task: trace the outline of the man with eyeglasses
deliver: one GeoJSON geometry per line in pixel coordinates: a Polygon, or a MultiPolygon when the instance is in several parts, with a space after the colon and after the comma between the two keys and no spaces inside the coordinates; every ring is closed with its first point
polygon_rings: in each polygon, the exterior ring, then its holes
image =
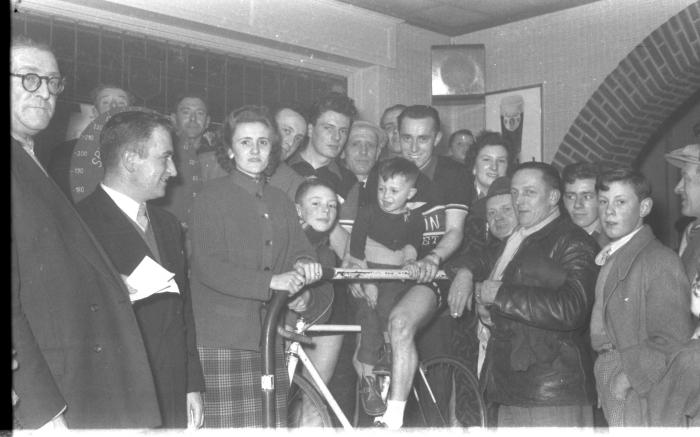
{"type": "Polygon", "coordinates": [[[23,428],[142,428],[159,426],[161,422],[153,379],[140,332],[124,283],[74,208],[46,173],[34,154],[34,137],[47,127],[54,112],[57,96],[65,87],[56,60],[49,47],[18,35],[11,42],[11,257],[12,344],[20,367],[13,372],[13,388],[20,399],[13,411],[17,423],[23,428]]]}

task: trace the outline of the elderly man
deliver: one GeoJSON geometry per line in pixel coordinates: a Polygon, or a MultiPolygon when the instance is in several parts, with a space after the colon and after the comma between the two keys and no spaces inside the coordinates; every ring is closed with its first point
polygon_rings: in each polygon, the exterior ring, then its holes
{"type": "Polygon", "coordinates": [[[77,204],[77,209],[107,253],[122,276],[132,288],[131,300],[144,340],[154,377],[164,428],[183,428],[188,425],[198,427],[202,425],[203,409],[201,393],[204,389],[204,379],[196,345],[195,329],[183,247],[182,230],[176,217],[161,208],[146,205],[148,201],[164,195],[167,180],[177,174],[172,159],[172,125],[166,117],[139,111],[117,113],[105,124],[100,137],[102,162],[104,167],[103,181],[90,195],[77,204]],[[152,271],[169,272],[175,275],[173,280],[164,278],[157,286],[163,291],[155,291],[135,282],[134,278],[148,262],[152,271]]]}
{"type": "Polygon", "coordinates": [[[344,164],[357,178],[358,182],[350,191],[340,213],[340,223],[350,228],[356,216],[358,207],[367,203],[367,193],[365,186],[370,172],[374,167],[386,141],[386,135],[380,128],[366,121],[355,121],[351,128],[347,143],[341,155],[344,164]]]}
{"type": "Polygon", "coordinates": [[[519,226],[506,242],[487,279],[475,286],[476,303],[485,306],[491,318],[491,337],[487,346],[486,393],[489,401],[499,403],[498,426],[593,426],[592,405],[595,401],[590,348],[585,334],[593,304],[597,267],[594,261],[597,250],[597,243],[566,216],[560,215],[561,180],[557,171],[552,165],[539,162],[526,162],[517,168],[511,180],[511,191],[518,218],[519,226]]]}
{"type": "Polygon", "coordinates": [[[601,248],[608,244],[610,240],[603,231],[598,214],[598,197],[595,186],[597,177],[600,172],[598,164],[580,162],[568,165],[562,170],[562,177],[564,184],[563,204],[573,222],[582,228],[590,235],[594,237],[601,248]]]}
{"type": "MultiPolygon", "coordinates": [[[[74,149],[78,141],[78,137],[59,144],[51,151],[49,158],[44,158],[47,163],[46,169],[49,174],[70,200],[72,200],[71,186],[70,181],[70,167],[74,149]]],[[[93,119],[115,107],[125,107],[131,105],[133,101],[133,96],[127,91],[116,85],[112,84],[101,84],[94,89],[91,93],[93,105],[93,119]]]]}
{"type": "Polygon", "coordinates": [[[280,157],[281,161],[285,161],[296,152],[300,145],[304,142],[307,132],[307,124],[304,112],[298,105],[285,105],[279,107],[273,114],[282,140],[281,147],[282,151],[280,157]]]}
{"type": "MultiPolygon", "coordinates": [[[[441,138],[439,114],[435,108],[422,105],[407,107],[399,116],[399,133],[403,157],[415,163],[421,171],[416,184],[417,192],[412,200],[419,203],[426,225],[416,267],[420,273],[417,279],[417,284],[407,289],[390,314],[388,328],[392,353],[392,380],[387,410],[377,421],[394,430],[402,426],[405,405],[418,362],[418,356],[414,337],[419,329],[425,327],[444,306],[446,292],[433,282],[441,263],[445,261],[455,252],[462,242],[464,222],[470,200],[465,188],[468,184],[468,179],[462,167],[449,158],[435,155],[435,149],[441,138]]],[[[432,348],[448,350],[449,346],[449,334],[440,330],[447,325],[441,320],[432,323],[433,335],[429,331],[423,334],[432,348]]],[[[366,186],[372,202],[377,202],[378,170],[370,172],[366,186]]],[[[386,257],[396,256],[387,252],[386,257]]],[[[398,260],[397,264],[403,264],[403,260],[398,260]]],[[[438,318],[450,320],[447,316],[438,318]]]]}
{"type": "MultiPolygon", "coordinates": [[[[203,148],[208,148],[208,142],[204,136],[205,131],[209,125],[210,119],[204,97],[196,94],[188,94],[179,99],[171,116],[176,128],[176,138],[174,159],[178,175],[168,186],[165,196],[152,202],[154,204],[162,207],[174,214],[186,229],[194,197],[198,194],[202,187],[204,179],[204,171],[198,152],[203,148]]],[[[213,170],[220,176],[226,173],[213,170]]],[[[208,152],[213,158],[213,151],[208,152]]],[[[212,160],[211,165],[215,165],[212,160]]]]}
{"type": "Polygon", "coordinates": [[[380,120],[380,126],[385,132],[387,139],[387,143],[380,156],[379,160],[384,160],[399,156],[402,156],[399,132],[398,118],[402,111],[406,109],[406,105],[400,104],[396,104],[385,109],[380,120]]]}
{"type": "Polygon", "coordinates": [[[287,162],[296,172],[305,177],[315,176],[331,185],[343,201],[347,196],[349,191],[357,180],[349,170],[340,165],[337,161],[345,145],[353,120],[357,113],[353,100],[343,94],[331,92],[320,98],[313,106],[309,117],[308,132],[309,140],[304,148],[298,153],[289,158],[287,162]]]}
{"type": "Polygon", "coordinates": [[[13,411],[22,428],[58,427],[81,428],[141,428],[158,426],[161,422],[152,374],[138,325],[129,300],[129,293],[121,278],[71,204],[47,175],[33,153],[34,137],[47,127],[55,109],[57,95],[63,90],[64,84],[55,58],[49,47],[24,37],[15,37],[10,46],[11,140],[11,258],[12,343],[21,366],[13,372],[14,389],[21,400],[13,411]]]}

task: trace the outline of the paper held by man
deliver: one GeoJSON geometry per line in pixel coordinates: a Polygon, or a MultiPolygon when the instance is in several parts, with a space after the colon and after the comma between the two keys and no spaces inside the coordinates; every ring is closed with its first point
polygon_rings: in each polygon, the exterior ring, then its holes
{"type": "Polygon", "coordinates": [[[126,278],[126,282],[129,287],[130,293],[130,300],[133,302],[147,298],[154,294],[167,292],[180,293],[179,289],[175,280],[175,274],[165,269],[149,256],[145,256],[139,264],[130,275],[126,278]]]}

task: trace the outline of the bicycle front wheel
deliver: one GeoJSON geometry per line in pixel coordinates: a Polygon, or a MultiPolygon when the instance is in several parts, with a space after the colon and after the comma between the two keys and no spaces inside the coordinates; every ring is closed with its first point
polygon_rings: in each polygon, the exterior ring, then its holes
{"type": "Polygon", "coordinates": [[[295,374],[288,393],[287,408],[287,425],[289,428],[310,427],[332,427],[333,425],[328,409],[322,397],[311,382],[301,375],[295,374]]]}
{"type": "Polygon", "coordinates": [[[420,368],[416,373],[411,398],[407,406],[407,410],[415,414],[406,415],[415,419],[408,426],[445,427],[453,427],[486,426],[486,409],[477,378],[463,363],[453,357],[444,356],[433,358],[421,363],[420,368]]]}

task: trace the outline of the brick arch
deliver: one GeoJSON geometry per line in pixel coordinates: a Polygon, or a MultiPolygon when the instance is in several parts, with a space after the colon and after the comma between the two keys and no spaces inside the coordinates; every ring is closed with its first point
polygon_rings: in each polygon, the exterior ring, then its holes
{"type": "Polygon", "coordinates": [[[569,129],[554,157],[553,164],[560,168],[576,161],[611,161],[630,166],[661,126],[687,99],[700,90],[700,2],[696,2],[660,26],[631,51],[605,79],[587,102],[569,129]]]}

